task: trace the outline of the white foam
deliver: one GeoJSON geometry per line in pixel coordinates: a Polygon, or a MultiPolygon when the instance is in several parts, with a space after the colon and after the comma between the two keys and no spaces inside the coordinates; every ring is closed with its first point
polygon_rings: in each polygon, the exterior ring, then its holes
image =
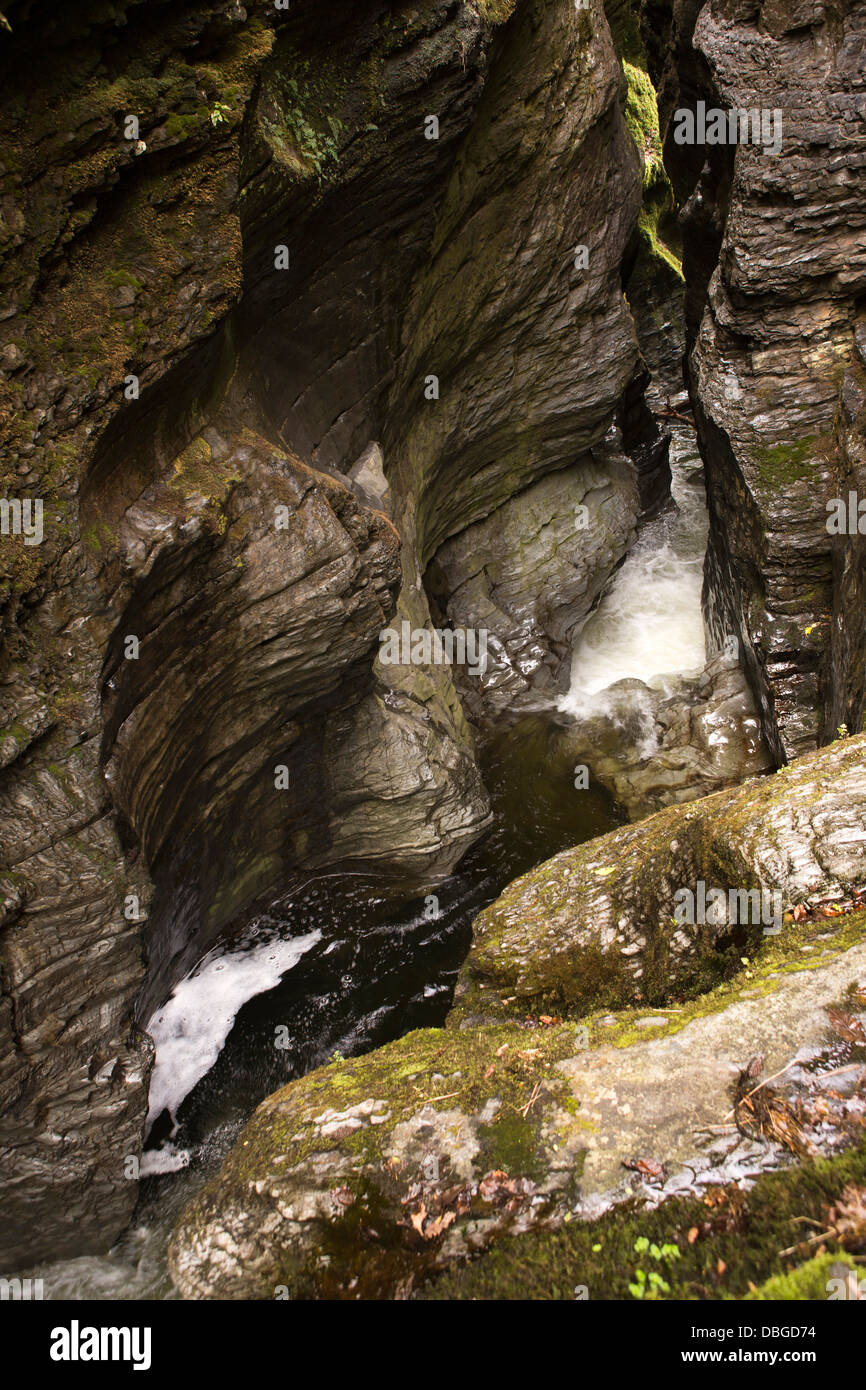
{"type": "Polygon", "coordinates": [[[189,1150],[176,1148],[172,1142],[168,1141],[158,1149],[142,1152],[139,1169],[139,1176],[143,1178],[149,1176],[160,1175],[179,1171],[189,1166],[191,1156],[189,1150]]]}
{"type": "Polygon", "coordinates": [[[622,679],[635,678],[654,688],[665,689],[666,678],[698,675],[707,661],[701,602],[707,514],[702,490],[675,486],[674,493],[679,509],[655,519],[644,528],[636,545],[615,575],[604,597],[581,631],[574,647],[570,691],[559,701],[559,708],[579,718],[610,711],[600,694],[622,679]]]}
{"type": "Polygon", "coordinates": [[[321,939],[320,931],[291,939],[276,938],[208,955],[175,989],[170,998],[151,1019],[147,1028],[155,1043],[156,1059],[151,1079],[146,1133],[164,1109],[168,1111],[176,1125],[176,1113],[185,1098],[214,1065],[242,1006],[250,999],[275,987],[286,972],[321,939]]]}

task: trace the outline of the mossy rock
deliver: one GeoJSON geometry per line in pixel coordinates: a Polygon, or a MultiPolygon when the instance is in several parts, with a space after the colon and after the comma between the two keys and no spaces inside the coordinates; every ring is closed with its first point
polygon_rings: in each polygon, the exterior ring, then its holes
{"type": "Polygon", "coordinates": [[[568,1082],[555,1067],[574,1050],[574,1029],[509,1027],[458,1033],[432,1029],[413,1033],[362,1058],[332,1062],[274,1094],[258,1108],[217,1176],[187,1208],[171,1240],[169,1259],[174,1281],[187,1297],[275,1298],[285,1289],[291,1297],[390,1297],[407,1279],[484,1245],[494,1235],[574,1200],[574,1184],[580,1173],[581,1129],[564,1105],[570,1095],[568,1082]],[[482,1181],[487,1174],[499,1174],[485,1191],[482,1181]]]}
{"type": "Polygon", "coordinates": [[[778,773],[682,806],[667,808],[640,823],[619,829],[560,854],[515,881],[474,921],[473,943],[459,982],[455,1019],[521,1017],[528,1011],[583,1016],[597,1006],[620,1007],[638,1002],[651,1006],[694,997],[722,981],[772,935],[790,934],[791,926],[780,917],[800,904],[825,898],[845,899],[866,881],[866,868],[860,847],[866,828],[866,739],[856,736],[797,760],[778,773]],[[717,921],[682,922],[683,891],[691,892],[696,907],[700,884],[721,890],[726,898],[717,921]]]}
{"type": "Polygon", "coordinates": [[[747,1194],[735,1189],[714,1189],[706,1199],[672,1200],[653,1210],[638,1207],[618,1209],[593,1222],[572,1221],[559,1230],[504,1239],[473,1263],[452,1269],[418,1295],[433,1300],[635,1300],[642,1284],[656,1300],[826,1299],[834,1268],[855,1268],[852,1260],[831,1237],[826,1244],[834,1249],[812,1260],[802,1245],[788,1256],[781,1252],[797,1247],[809,1222],[824,1223],[829,1210],[848,1182],[866,1182],[866,1146],[845,1155],[759,1178],[747,1194]],[[667,1288],[637,1280],[638,1271],[659,1273],[667,1288]]]}
{"type": "Polygon", "coordinates": [[[859,1285],[864,1273],[862,1266],[858,1266],[845,1251],[817,1256],[794,1269],[781,1275],[775,1275],[766,1280],[757,1288],[746,1295],[746,1300],[775,1301],[826,1301],[833,1295],[844,1298],[852,1288],[859,1285]],[[841,1280],[843,1285],[841,1289],[832,1282],[841,1280]],[[853,1281],[849,1276],[853,1273],[855,1277],[853,1281]]]}
{"type": "MultiPolygon", "coordinates": [[[[632,1010],[620,1017],[594,1016],[579,1028],[551,1017],[501,1025],[415,1032],[357,1060],[338,1060],[285,1087],[259,1106],[219,1173],[187,1208],[172,1239],[169,1256],[173,1279],[186,1298],[395,1297],[504,1237],[564,1226],[593,1204],[628,1201],[622,1166],[638,1151],[666,1164],[675,1190],[707,1147],[706,1134],[724,1122],[730,1107],[730,1077],[748,1061],[744,1042],[766,1054],[768,1074],[823,1038],[828,1007],[842,1000],[852,979],[866,978],[866,946],[836,954],[826,941],[813,969],[759,978],[750,963],[724,999],[709,998],[688,1017],[674,1016],[660,1038],[645,1031],[646,1010],[632,1010]]],[[[785,1161],[781,1153],[764,1146],[762,1167],[785,1161]]]]}

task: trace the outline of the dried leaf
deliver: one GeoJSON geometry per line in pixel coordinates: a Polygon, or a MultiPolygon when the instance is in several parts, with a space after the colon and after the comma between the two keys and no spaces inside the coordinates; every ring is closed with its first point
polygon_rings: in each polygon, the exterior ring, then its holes
{"type": "Polygon", "coordinates": [[[829,1019],[835,1033],[843,1040],[854,1043],[866,1043],[866,1033],[861,1022],[855,1016],[833,1007],[827,1009],[829,1019]]]}
{"type": "Polygon", "coordinates": [[[429,1240],[434,1239],[443,1234],[456,1219],[456,1213],[452,1210],[446,1210],[438,1217],[431,1221],[423,1232],[424,1238],[429,1240]]]}
{"type": "Polygon", "coordinates": [[[850,1183],[844,1188],[838,1203],[829,1213],[829,1221],[832,1225],[839,1240],[847,1249],[857,1252],[866,1251],[866,1188],[850,1183]]]}
{"type": "Polygon", "coordinates": [[[623,1160],[623,1166],[632,1171],[637,1171],[653,1182],[664,1178],[666,1169],[663,1164],[651,1158],[623,1160]]]}

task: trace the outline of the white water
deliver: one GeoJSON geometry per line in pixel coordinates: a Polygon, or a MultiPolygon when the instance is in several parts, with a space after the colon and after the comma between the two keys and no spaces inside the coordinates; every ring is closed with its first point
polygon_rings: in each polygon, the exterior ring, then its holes
{"type": "Polygon", "coordinates": [[[615,575],[595,612],[589,617],[574,646],[570,690],[559,702],[559,708],[579,719],[613,712],[609,688],[626,678],[636,678],[655,690],[664,690],[672,679],[700,674],[706,662],[705,634],[701,608],[701,595],[707,527],[704,487],[685,480],[701,462],[692,442],[682,431],[675,434],[670,448],[675,506],[645,525],[631,552],[615,575]]]}
{"type": "MultiPolygon", "coordinates": [[[[150,1082],[150,1096],[146,1133],[164,1110],[168,1111],[177,1129],[176,1114],[182,1102],[217,1060],[241,1007],[253,997],[275,987],[281,979],[322,936],[318,930],[289,940],[274,936],[252,943],[246,938],[231,948],[217,947],[174,990],[169,1000],[152,1018],[147,1027],[156,1047],[156,1059],[150,1082]]],[[[145,1157],[150,1172],[166,1172],[186,1165],[189,1157],[169,1146],[145,1157]]]]}

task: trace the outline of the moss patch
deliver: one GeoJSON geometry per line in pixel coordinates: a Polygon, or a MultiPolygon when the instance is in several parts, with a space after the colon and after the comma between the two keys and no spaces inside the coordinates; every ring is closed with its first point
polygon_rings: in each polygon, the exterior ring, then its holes
{"type": "MultiPolygon", "coordinates": [[[[438,1300],[573,1300],[576,1288],[586,1287],[590,1299],[633,1301],[639,1270],[660,1272],[668,1290],[653,1290],[657,1299],[742,1299],[753,1293],[759,1297],[828,1297],[808,1248],[786,1257],[780,1253],[797,1245],[805,1231],[814,1231],[805,1221],[825,1223],[827,1210],[838,1198],[847,1182],[866,1182],[866,1146],[840,1157],[761,1177],[747,1194],[735,1189],[712,1189],[705,1199],[670,1200],[652,1212],[639,1207],[621,1208],[594,1222],[571,1221],[556,1232],[532,1232],[519,1237],[507,1237],[476,1261],[445,1274],[418,1296],[438,1300]],[[656,1259],[648,1247],[676,1247],[678,1254],[656,1259]],[[777,1293],[761,1293],[772,1278],[777,1293]]],[[[827,1254],[839,1248],[832,1239],[826,1240],[827,1254]]]]}
{"type": "Polygon", "coordinates": [[[752,448],[750,454],[757,471],[760,484],[765,488],[775,490],[809,478],[814,471],[814,462],[822,445],[822,436],[812,435],[799,440],[752,448]]]}

